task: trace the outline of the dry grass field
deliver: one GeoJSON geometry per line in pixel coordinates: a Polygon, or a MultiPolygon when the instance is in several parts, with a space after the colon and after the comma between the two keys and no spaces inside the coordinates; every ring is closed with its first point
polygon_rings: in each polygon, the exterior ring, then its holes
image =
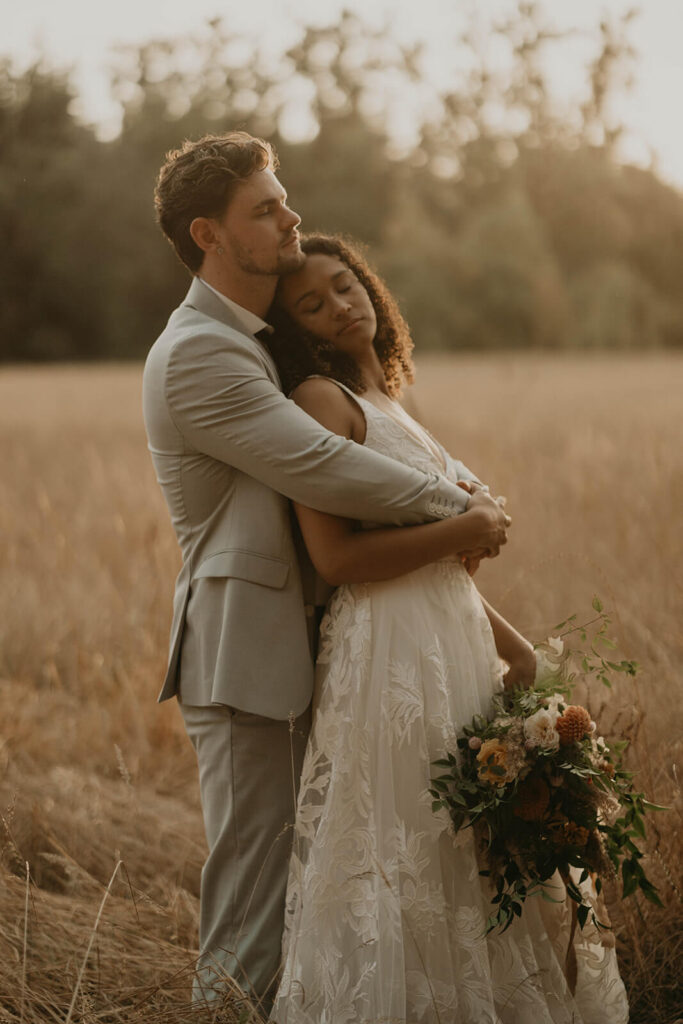
{"type": "MultiPolygon", "coordinates": [[[[198,913],[198,882],[204,847],[193,756],[174,705],[154,703],[164,668],[177,550],[145,446],[140,410],[140,366],[4,369],[0,374],[0,537],[0,847],[0,1022],[186,1022],[198,913]]],[[[680,565],[683,492],[681,425],[682,358],[670,355],[580,357],[521,355],[423,359],[408,405],[461,458],[506,497],[514,522],[502,557],[484,566],[477,581],[485,595],[531,639],[540,639],[571,612],[588,615],[595,592],[611,613],[621,653],[642,665],[637,680],[590,692],[591,709],[607,733],[632,737],[631,760],[649,797],[672,808],[651,820],[648,870],[663,894],[664,911],[638,901],[612,905],[619,951],[636,1023],[673,1024],[683,1012],[676,974],[683,959],[680,855],[676,847],[682,808],[675,765],[681,754],[681,672],[683,641],[680,565]]]]}

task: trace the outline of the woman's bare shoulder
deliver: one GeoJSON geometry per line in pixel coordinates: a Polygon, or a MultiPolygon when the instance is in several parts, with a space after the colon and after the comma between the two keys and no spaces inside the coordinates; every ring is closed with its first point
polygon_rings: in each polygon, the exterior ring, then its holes
{"type": "Polygon", "coordinates": [[[290,395],[296,404],[330,431],[362,443],[365,435],[365,418],[357,402],[331,379],[323,377],[310,377],[299,384],[290,395]]]}

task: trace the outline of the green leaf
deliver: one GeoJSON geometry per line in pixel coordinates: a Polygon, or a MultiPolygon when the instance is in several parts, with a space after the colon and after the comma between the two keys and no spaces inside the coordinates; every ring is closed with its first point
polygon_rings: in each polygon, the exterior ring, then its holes
{"type": "Polygon", "coordinates": [[[639,884],[641,890],[646,898],[651,902],[662,908],[664,906],[660,898],[656,887],[646,879],[641,879],[639,884]]]}
{"type": "Polygon", "coordinates": [[[555,898],[550,895],[545,887],[541,891],[541,895],[543,900],[547,902],[556,903],[561,903],[565,901],[555,898]]]}
{"type": "Polygon", "coordinates": [[[505,932],[510,926],[514,920],[514,915],[508,911],[508,916],[505,924],[503,928],[501,934],[505,932]]]}
{"type": "Polygon", "coordinates": [[[635,866],[633,860],[624,860],[622,864],[623,898],[626,898],[634,893],[638,887],[638,881],[634,869],[635,866]]]}
{"type": "Polygon", "coordinates": [[[461,793],[457,790],[453,790],[449,795],[449,799],[453,802],[466,807],[467,806],[467,802],[461,793]]]}
{"type": "Polygon", "coordinates": [[[592,607],[599,613],[603,611],[603,606],[600,600],[596,594],[593,599],[592,603],[592,607]]]}
{"type": "Polygon", "coordinates": [[[634,814],[632,821],[632,830],[640,837],[644,839],[646,838],[645,828],[644,823],[642,819],[639,814],[634,814]]]}

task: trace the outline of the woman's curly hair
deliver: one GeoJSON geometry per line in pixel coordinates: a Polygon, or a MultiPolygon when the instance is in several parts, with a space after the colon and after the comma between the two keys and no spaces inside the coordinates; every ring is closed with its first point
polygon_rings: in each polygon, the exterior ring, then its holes
{"type": "MultiPolygon", "coordinates": [[[[338,257],[353,273],[367,292],[377,317],[377,329],[373,344],[383,369],[389,392],[392,397],[399,397],[404,384],[414,382],[414,368],[411,356],[413,345],[408,326],[401,315],[396,302],[384,283],[371,269],[355,244],[338,235],[308,234],[301,237],[301,249],[307,255],[319,254],[338,257]]],[[[289,394],[310,375],[320,375],[336,379],[358,394],[366,390],[360,370],[353,357],[337,350],[333,344],[297,325],[281,305],[278,291],[267,317],[275,331],[266,341],[278,368],[285,393],[289,394]]]]}

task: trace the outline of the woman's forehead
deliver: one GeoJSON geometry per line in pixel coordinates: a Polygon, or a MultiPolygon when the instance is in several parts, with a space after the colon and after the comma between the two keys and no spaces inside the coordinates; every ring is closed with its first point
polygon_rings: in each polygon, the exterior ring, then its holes
{"type": "Polygon", "coordinates": [[[299,297],[312,289],[326,284],[349,270],[347,266],[338,256],[318,253],[306,255],[306,260],[302,267],[281,279],[281,292],[284,299],[288,302],[292,301],[296,302],[299,297]]]}
{"type": "Polygon", "coordinates": [[[312,253],[306,255],[306,260],[302,267],[293,276],[301,275],[303,277],[314,278],[332,277],[349,269],[339,256],[322,253],[312,253]]]}

